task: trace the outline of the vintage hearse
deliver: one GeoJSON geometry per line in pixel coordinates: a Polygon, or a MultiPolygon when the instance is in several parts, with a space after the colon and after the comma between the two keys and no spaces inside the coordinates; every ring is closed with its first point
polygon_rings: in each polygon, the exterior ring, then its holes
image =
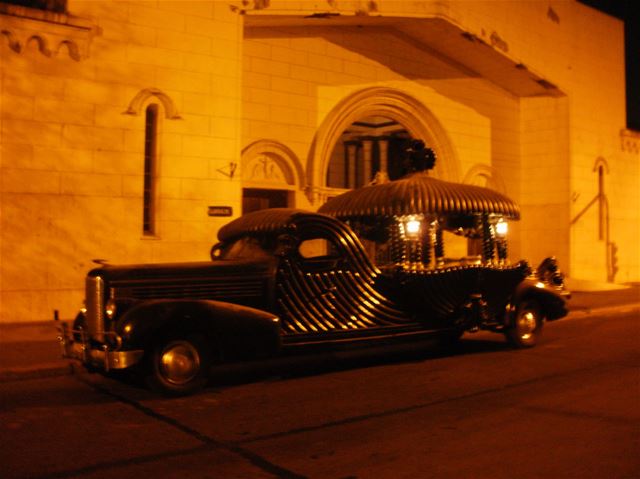
{"type": "Polygon", "coordinates": [[[535,346],[545,321],[564,317],[568,295],[555,260],[549,257],[533,271],[525,261],[511,263],[507,260],[506,223],[519,217],[518,207],[508,198],[490,189],[441,181],[419,171],[401,179],[366,186],[332,198],[317,213],[291,209],[269,209],[250,213],[230,222],[219,231],[218,242],[211,250],[211,261],[185,264],[102,265],[87,274],[85,305],[71,327],[63,325],[60,337],[65,356],[80,359],[89,369],[106,371],[126,368],[139,370],[150,387],[173,396],[192,393],[205,385],[212,365],[271,357],[323,348],[343,348],[430,337],[452,342],[466,331],[488,330],[503,333],[515,347],[535,346]]]}

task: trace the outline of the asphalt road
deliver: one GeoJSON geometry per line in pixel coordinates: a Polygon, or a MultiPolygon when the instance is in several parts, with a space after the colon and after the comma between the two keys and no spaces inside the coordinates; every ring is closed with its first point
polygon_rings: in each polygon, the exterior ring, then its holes
{"type": "Polygon", "coordinates": [[[637,312],[601,317],[588,317],[548,323],[542,343],[533,350],[515,351],[508,349],[501,336],[482,333],[465,337],[456,351],[447,355],[414,352],[355,361],[327,361],[323,367],[284,368],[285,373],[263,372],[215,386],[194,397],[170,400],[156,397],[142,389],[93,374],[0,383],[0,475],[3,479],[32,477],[133,478],[248,478],[287,477],[334,478],[636,478],[640,476],[640,322],[637,312]]]}

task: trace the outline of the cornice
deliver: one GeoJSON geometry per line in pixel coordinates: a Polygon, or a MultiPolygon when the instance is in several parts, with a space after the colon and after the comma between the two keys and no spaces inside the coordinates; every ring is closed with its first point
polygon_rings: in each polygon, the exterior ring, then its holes
{"type": "Polygon", "coordinates": [[[80,61],[89,57],[91,39],[100,32],[98,27],[87,20],[63,13],[57,13],[4,3],[0,3],[0,41],[6,41],[10,49],[17,54],[23,54],[30,43],[35,42],[40,53],[49,58],[56,58],[65,54],[75,61],[80,61]]]}

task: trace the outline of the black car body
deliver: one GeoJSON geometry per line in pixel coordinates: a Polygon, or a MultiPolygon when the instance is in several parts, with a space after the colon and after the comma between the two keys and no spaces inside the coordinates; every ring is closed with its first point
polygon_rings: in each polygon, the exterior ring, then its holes
{"type": "MultiPolygon", "coordinates": [[[[442,206],[409,215],[422,221],[412,238],[405,215],[392,211],[349,210],[354,203],[339,197],[325,205],[328,214],[289,209],[270,209],[247,214],[221,228],[209,262],[118,266],[104,265],[89,272],[86,281],[86,304],[71,328],[61,332],[64,355],[80,359],[89,368],[101,370],[138,368],[151,386],[171,394],[188,394],[205,385],[210,365],[278,356],[292,351],[419,338],[429,336],[456,339],[465,331],[484,329],[505,333],[515,347],[530,347],[536,343],[544,321],[566,316],[566,292],[555,260],[548,258],[535,272],[523,261],[511,265],[506,259],[506,245],[494,238],[497,223],[518,214],[511,201],[482,188],[438,182],[439,187],[461,188],[465,199],[470,192],[482,196],[479,208],[467,201],[462,209],[442,206]],[[443,255],[442,229],[472,238],[484,234],[483,255],[450,261],[443,255]]],[[[423,185],[437,180],[415,177],[423,185]]],[[[364,197],[369,206],[376,202],[364,197]]]]}

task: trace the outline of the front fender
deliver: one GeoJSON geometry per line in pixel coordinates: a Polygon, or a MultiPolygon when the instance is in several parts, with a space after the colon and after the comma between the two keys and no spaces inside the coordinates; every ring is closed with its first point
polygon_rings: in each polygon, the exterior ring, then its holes
{"type": "Polygon", "coordinates": [[[280,327],[279,318],[271,313],[257,309],[225,302],[206,300],[152,300],[137,304],[126,311],[117,323],[116,329],[126,347],[147,349],[153,341],[161,335],[177,335],[191,333],[203,334],[218,350],[222,358],[261,357],[275,354],[280,349],[280,327]]]}
{"type": "Polygon", "coordinates": [[[570,293],[563,288],[560,288],[534,278],[527,278],[519,284],[514,293],[511,303],[515,306],[524,299],[532,299],[536,300],[542,309],[542,313],[546,320],[551,320],[560,319],[568,314],[568,308],[567,301],[570,297],[570,293]]]}

